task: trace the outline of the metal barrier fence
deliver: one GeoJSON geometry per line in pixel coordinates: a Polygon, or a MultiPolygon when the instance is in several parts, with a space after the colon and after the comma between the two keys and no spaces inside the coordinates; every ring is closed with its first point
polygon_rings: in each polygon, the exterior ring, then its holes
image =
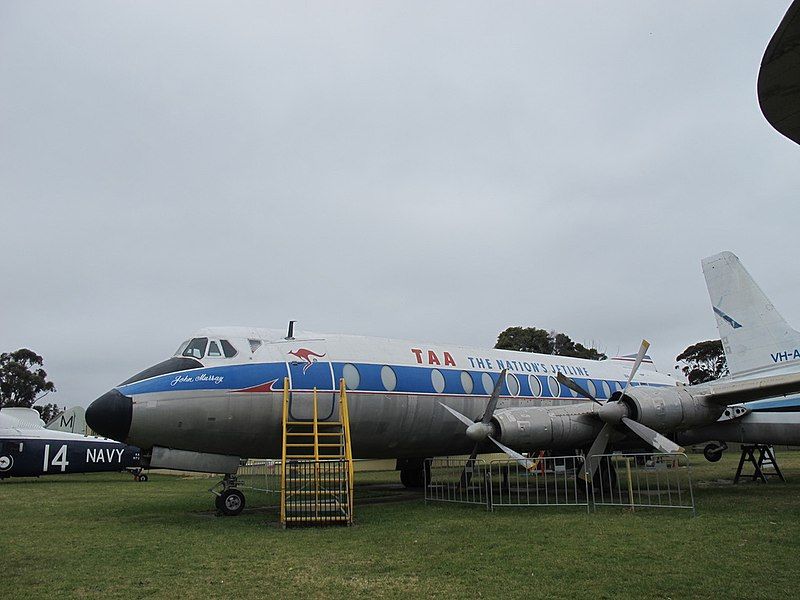
{"type": "Polygon", "coordinates": [[[694,510],[695,506],[688,459],[685,454],[638,453],[634,454],[608,454],[594,456],[590,458],[600,463],[591,484],[580,477],[584,468],[584,457],[578,455],[532,459],[535,463],[528,469],[513,460],[495,460],[488,463],[478,459],[472,461],[448,457],[427,459],[425,469],[426,480],[425,501],[483,505],[489,510],[499,507],[524,506],[572,506],[585,507],[587,511],[598,506],[617,506],[629,508],[673,508],[694,510]]]}
{"type": "Polygon", "coordinates": [[[427,459],[425,467],[425,499],[433,501],[486,505],[491,510],[491,484],[490,473],[486,463],[481,459],[467,460],[444,457],[427,459]]]}
{"type": "Polygon", "coordinates": [[[634,453],[630,454],[606,454],[589,457],[591,461],[600,461],[592,488],[592,501],[594,506],[619,506],[632,509],[641,508],[666,508],[691,510],[695,515],[695,506],[690,469],[688,458],[684,453],[634,453]]]}
{"type": "Polygon", "coordinates": [[[484,505],[490,511],[495,507],[514,506],[582,506],[589,510],[589,497],[586,483],[581,479],[576,479],[584,460],[579,456],[564,456],[560,457],[540,457],[532,469],[526,469],[514,460],[495,460],[487,463],[479,459],[470,461],[451,457],[427,459],[425,472],[426,476],[425,499],[429,501],[484,505]]]}
{"type": "Polygon", "coordinates": [[[240,482],[240,487],[264,492],[275,493],[280,493],[281,464],[280,460],[250,460],[245,464],[240,466],[237,472],[237,478],[240,482]]]}
{"type": "Polygon", "coordinates": [[[527,469],[515,461],[503,460],[495,460],[490,463],[491,493],[491,506],[585,506],[589,510],[588,484],[578,476],[583,464],[583,458],[579,456],[562,456],[560,457],[539,457],[532,468],[527,469]]]}

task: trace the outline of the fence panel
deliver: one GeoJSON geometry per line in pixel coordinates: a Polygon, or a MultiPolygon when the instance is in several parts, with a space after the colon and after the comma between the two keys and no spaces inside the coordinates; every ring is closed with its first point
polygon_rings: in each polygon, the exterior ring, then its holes
{"type": "Polygon", "coordinates": [[[271,493],[280,493],[280,484],[281,464],[280,460],[254,460],[250,459],[245,465],[241,465],[237,472],[237,478],[240,483],[240,487],[253,490],[271,493]]]}
{"type": "Polygon", "coordinates": [[[593,506],[620,506],[632,509],[641,508],[667,508],[691,510],[695,515],[695,507],[689,462],[685,453],[629,453],[627,454],[604,454],[590,457],[589,461],[597,461],[598,466],[592,486],[593,506]]]}
{"type": "Polygon", "coordinates": [[[583,457],[576,456],[539,457],[531,468],[526,468],[513,460],[498,460],[490,462],[491,498],[492,506],[584,506],[589,510],[589,498],[588,487],[585,481],[579,477],[583,463],[583,457]]]}
{"type": "Polygon", "coordinates": [[[470,460],[447,457],[427,459],[425,467],[425,502],[431,501],[486,505],[489,509],[491,489],[489,470],[485,462],[479,459],[470,460]]]}

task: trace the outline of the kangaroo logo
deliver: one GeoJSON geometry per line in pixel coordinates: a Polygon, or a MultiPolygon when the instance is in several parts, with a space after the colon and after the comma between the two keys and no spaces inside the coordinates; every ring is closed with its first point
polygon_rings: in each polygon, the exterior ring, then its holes
{"type": "Polygon", "coordinates": [[[742,325],[716,307],[712,307],[714,312],[721,318],[725,321],[734,329],[741,328],[742,325]]]}
{"type": "Polygon", "coordinates": [[[302,360],[306,363],[303,368],[303,373],[304,375],[312,365],[317,362],[318,358],[321,358],[327,355],[325,353],[321,354],[316,353],[308,349],[302,348],[296,351],[291,351],[288,353],[297,357],[302,360]]]}

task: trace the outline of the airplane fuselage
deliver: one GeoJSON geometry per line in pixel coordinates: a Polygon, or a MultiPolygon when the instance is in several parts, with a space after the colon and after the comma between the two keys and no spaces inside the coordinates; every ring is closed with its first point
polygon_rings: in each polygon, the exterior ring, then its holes
{"type": "MultiPolygon", "coordinates": [[[[509,371],[497,408],[543,406],[567,412],[578,403],[587,403],[555,379],[561,371],[603,400],[623,388],[634,360],[626,358],[599,361],[508,351],[341,335],[297,335],[296,339],[285,339],[275,330],[232,328],[211,328],[199,331],[192,340],[183,344],[174,358],[142,372],[95,401],[86,414],[90,425],[97,431],[146,449],[154,446],[248,457],[279,457],[284,378],[289,378],[291,419],[302,420],[311,418],[313,390],[317,389],[319,418],[337,417],[339,380],[346,380],[354,456],[366,458],[394,458],[457,454],[470,451],[472,444],[464,435],[463,427],[438,405],[440,401],[473,418],[480,417],[502,369],[509,371]]],[[[635,376],[634,385],[675,386],[673,378],[650,370],[642,370],[635,376]]],[[[585,441],[590,442],[599,426],[586,426],[585,441]]]]}

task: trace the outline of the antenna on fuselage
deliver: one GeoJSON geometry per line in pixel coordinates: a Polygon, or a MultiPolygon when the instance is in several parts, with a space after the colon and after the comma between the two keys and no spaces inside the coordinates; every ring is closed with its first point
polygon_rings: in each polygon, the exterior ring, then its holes
{"type": "Polygon", "coordinates": [[[293,320],[290,320],[288,325],[288,329],[287,336],[284,338],[287,340],[293,340],[294,338],[293,334],[294,330],[294,326],[297,321],[293,320]]]}

